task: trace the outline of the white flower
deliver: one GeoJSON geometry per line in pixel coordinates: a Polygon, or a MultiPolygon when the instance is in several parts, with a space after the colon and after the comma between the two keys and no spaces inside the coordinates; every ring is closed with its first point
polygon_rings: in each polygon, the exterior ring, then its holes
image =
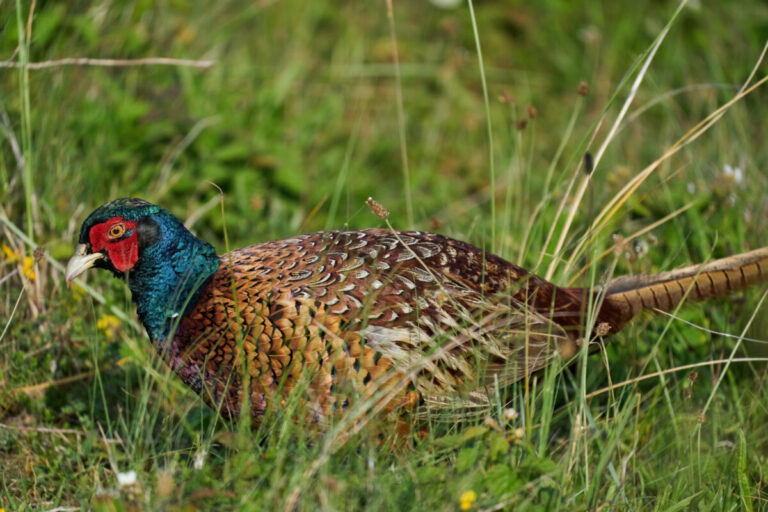
{"type": "Polygon", "coordinates": [[[687,185],[687,190],[689,194],[695,194],[696,190],[695,184],[693,182],[689,182],[687,185]]]}
{"type": "Polygon", "coordinates": [[[504,412],[505,419],[508,421],[512,421],[516,420],[519,416],[519,413],[513,408],[506,408],[504,412]]]}
{"type": "Polygon", "coordinates": [[[117,477],[119,486],[123,487],[132,485],[136,483],[137,473],[133,470],[125,472],[118,472],[117,477]]]}
{"type": "Polygon", "coordinates": [[[731,177],[735,183],[740,184],[743,182],[743,170],[739,167],[734,168],[727,164],[725,164],[723,169],[725,175],[731,177]]]}
{"type": "Polygon", "coordinates": [[[196,453],[193,465],[194,469],[199,470],[203,468],[204,464],[205,454],[203,451],[200,451],[196,453]]]}

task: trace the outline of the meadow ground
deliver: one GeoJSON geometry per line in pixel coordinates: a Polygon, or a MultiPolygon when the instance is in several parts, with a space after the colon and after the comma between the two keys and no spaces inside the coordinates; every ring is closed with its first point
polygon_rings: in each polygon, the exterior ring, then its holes
{"type": "Polygon", "coordinates": [[[61,270],[87,213],[110,197],[139,196],[167,207],[223,252],[225,226],[230,247],[321,229],[383,225],[364,205],[370,195],[388,207],[394,227],[433,230],[478,244],[561,284],[598,284],[614,274],[655,272],[763,246],[768,225],[768,92],[759,84],[768,69],[760,56],[768,37],[768,5],[759,0],[736,2],[664,2],[531,2],[423,0],[368,2],[304,1],[0,2],[0,510],[401,510],[762,509],[768,501],[768,405],[764,341],[768,338],[763,289],[679,310],[677,318],[644,316],[610,341],[605,351],[500,391],[491,407],[430,416],[411,435],[379,437],[369,428],[346,438],[333,428],[320,435],[305,431],[291,401],[255,431],[221,422],[157,362],[135,321],[127,289],[102,271],[88,278],[105,303],[83,288],[65,289],[61,270]],[[62,63],[55,60],[81,57],[116,59],[163,57],[196,60],[194,67],[183,63],[62,63]],[[590,178],[583,170],[586,150],[596,163],[590,178]],[[224,190],[225,218],[218,207],[219,195],[212,183],[224,190]]]}

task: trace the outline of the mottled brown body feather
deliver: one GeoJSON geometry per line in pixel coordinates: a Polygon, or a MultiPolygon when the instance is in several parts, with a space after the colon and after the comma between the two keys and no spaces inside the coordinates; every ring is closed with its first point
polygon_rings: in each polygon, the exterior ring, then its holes
{"type": "MultiPolygon", "coordinates": [[[[458,393],[466,382],[513,382],[548,365],[557,354],[566,358],[576,354],[586,317],[586,291],[578,288],[560,288],[513,264],[470,245],[435,234],[373,230],[317,233],[245,247],[223,256],[220,266],[193,309],[182,317],[171,343],[155,342],[180,377],[226,417],[236,417],[243,402],[243,365],[247,370],[251,413],[257,423],[271,402],[283,401],[301,378],[310,378],[307,401],[318,421],[347,404],[350,398],[371,397],[375,391],[392,389],[385,399],[389,409],[423,402],[441,403],[445,397],[458,393]]],[[[732,291],[761,280],[768,256],[765,250],[654,276],[623,277],[606,285],[604,294],[595,290],[593,300],[598,306],[594,330],[600,335],[612,334],[643,309],[673,310],[684,298],[704,299],[732,291]]]]}
{"type": "Polygon", "coordinates": [[[464,381],[476,380],[479,368],[486,371],[485,377],[500,376],[502,383],[513,381],[548,364],[564,340],[576,340],[582,323],[583,292],[579,289],[560,289],[517,266],[470,245],[435,234],[374,229],[362,231],[318,233],[246,247],[223,256],[221,265],[194,308],[183,316],[171,344],[160,348],[182,379],[228,417],[236,416],[242,399],[240,346],[244,350],[250,381],[252,412],[257,419],[278,393],[287,394],[304,371],[312,375],[309,399],[321,417],[348,399],[343,390],[357,390],[364,397],[388,384],[403,388],[391,402],[394,406],[457,391],[464,381]],[[467,356],[475,345],[484,344],[485,361],[470,360],[467,356]]]}

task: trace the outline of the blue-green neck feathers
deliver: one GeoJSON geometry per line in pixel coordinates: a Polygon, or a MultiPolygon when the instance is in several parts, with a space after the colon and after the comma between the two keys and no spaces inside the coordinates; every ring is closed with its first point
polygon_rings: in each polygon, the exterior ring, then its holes
{"type": "Polygon", "coordinates": [[[219,267],[220,260],[212,246],[191,234],[178,220],[165,210],[160,211],[142,220],[140,227],[140,253],[138,262],[129,276],[128,283],[137,306],[138,316],[153,341],[159,341],[165,338],[175,323],[175,318],[184,314],[185,309],[196,302],[199,289],[219,267]]]}

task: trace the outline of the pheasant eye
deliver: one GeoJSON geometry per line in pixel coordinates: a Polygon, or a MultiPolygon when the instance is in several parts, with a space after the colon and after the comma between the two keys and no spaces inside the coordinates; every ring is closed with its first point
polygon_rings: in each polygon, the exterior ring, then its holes
{"type": "Polygon", "coordinates": [[[124,234],[125,230],[124,226],[121,224],[116,224],[110,228],[108,233],[110,238],[115,239],[120,237],[124,234]]]}

